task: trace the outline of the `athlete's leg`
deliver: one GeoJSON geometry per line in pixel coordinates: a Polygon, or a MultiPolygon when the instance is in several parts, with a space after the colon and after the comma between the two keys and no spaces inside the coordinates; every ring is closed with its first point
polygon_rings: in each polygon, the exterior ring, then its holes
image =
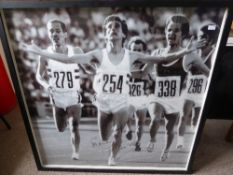
{"type": "Polygon", "coordinates": [[[147,109],[144,109],[136,111],[135,117],[136,127],[136,138],[135,151],[141,151],[140,143],[143,133],[143,127],[146,119],[147,109]]]}
{"type": "Polygon", "coordinates": [[[68,118],[69,124],[69,126],[71,134],[71,140],[73,152],[72,158],[75,159],[79,159],[79,149],[80,139],[79,126],[81,115],[81,110],[82,110],[80,105],[72,105],[74,106],[67,107],[67,111],[69,119],[68,118]]]}
{"type": "Polygon", "coordinates": [[[133,136],[132,124],[133,122],[133,117],[135,114],[135,108],[131,106],[129,108],[129,112],[128,112],[130,116],[128,117],[127,126],[126,138],[129,140],[131,140],[133,136]]]}
{"type": "Polygon", "coordinates": [[[149,115],[150,113],[151,121],[149,126],[150,136],[150,142],[147,147],[147,151],[150,152],[152,152],[154,148],[154,144],[156,140],[155,138],[160,125],[161,120],[163,116],[164,110],[164,109],[160,104],[156,103],[151,103],[148,107],[149,115]]]}
{"type": "Polygon", "coordinates": [[[129,140],[131,140],[133,136],[132,125],[132,121],[133,123],[132,118],[133,117],[129,117],[128,121],[127,122],[127,127],[126,138],[129,140]]]}
{"type": "Polygon", "coordinates": [[[59,132],[63,132],[65,129],[67,125],[67,112],[62,108],[58,108],[60,107],[53,106],[52,110],[53,112],[53,116],[55,124],[56,127],[59,132]]]}
{"type": "Polygon", "coordinates": [[[110,136],[112,132],[112,125],[113,115],[108,113],[103,112],[99,110],[98,111],[98,125],[101,139],[103,140],[101,141],[107,141],[110,136]]]}
{"type": "Polygon", "coordinates": [[[122,142],[122,134],[125,126],[128,120],[129,110],[128,108],[123,108],[113,114],[114,129],[113,132],[113,138],[111,152],[108,163],[110,165],[115,165],[115,160],[116,156],[120,149],[122,142]]]}
{"type": "Polygon", "coordinates": [[[177,144],[177,148],[179,149],[183,148],[183,143],[184,145],[183,141],[186,127],[187,123],[188,120],[190,115],[191,115],[193,106],[194,106],[194,102],[189,100],[185,100],[183,108],[183,114],[180,118],[179,124],[178,127],[178,131],[177,144]]]}
{"type": "Polygon", "coordinates": [[[195,109],[194,107],[194,115],[192,121],[192,126],[195,127],[197,123],[199,117],[200,111],[200,107],[196,107],[195,109]]]}
{"type": "Polygon", "coordinates": [[[167,114],[165,115],[166,123],[166,141],[165,146],[162,153],[161,157],[161,161],[165,161],[168,157],[168,153],[171,145],[174,139],[174,128],[177,120],[179,116],[179,114],[177,113],[173,114],[167,114]]]}

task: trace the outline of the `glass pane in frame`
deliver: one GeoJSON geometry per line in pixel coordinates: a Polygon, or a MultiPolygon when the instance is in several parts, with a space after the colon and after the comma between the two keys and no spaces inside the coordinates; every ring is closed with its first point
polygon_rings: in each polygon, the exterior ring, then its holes
{"type": "Polygon", "coordinates": [[[76,8],[10,9],[5,9],[2,15],[18,78],[30,126],[40,163],[43,168],[62,169],[67,169],[146,171],[158,171],[171,172],[187,171],[189,166],[200,123],[202,111],[218,49],[226,12],[224,8],[171,7],[167,8],[151,7],[112,8],[108,7],[82,7],[76,8]]]}

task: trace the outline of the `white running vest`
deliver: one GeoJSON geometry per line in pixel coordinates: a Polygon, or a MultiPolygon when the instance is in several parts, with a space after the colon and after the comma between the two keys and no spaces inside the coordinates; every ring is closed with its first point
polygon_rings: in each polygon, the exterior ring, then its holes
{"type": "MultiPolygon", "coordinates": [[[[68,91],[73,91],[80,90],[80,72],[79,67],[77,63],[74,63],[68,64],[53,60],[48,60],[47,73],[48,71],[49,81],[49,85],[52,86],[55,90],[68,91]]],[[[68,56],[70,56],[74,55],[73,48],[70,46],[68,46],[68,56]]],[[[49,52],[53,52],[52,50],[52,46],[47,49],[49,52]]]]}
{"type": "Polygon", "coordinates": [[[129,52],[126,48],[122,61],[119,64],[115,65],[110,61],[108,57],[107,50],[103,48],[102,52],[103,54],[103,58],[101,64],[97,70],[97,73],[94,80],[94,84],[93,87],[97,94],[116,94],[114,95],[121,94],[127,94],[128,96],[129,90],[129,85],[130,67],[130,63],[129,52]]]}

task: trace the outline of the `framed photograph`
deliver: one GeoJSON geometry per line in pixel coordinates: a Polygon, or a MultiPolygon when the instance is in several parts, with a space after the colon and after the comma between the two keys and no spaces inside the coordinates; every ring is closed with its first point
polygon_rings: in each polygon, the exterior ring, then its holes
{"type": "Polygon", "coordinates": [[[213,74],[213,78],[210,87],[209,91],[211,92],[210,97],[207,101],[209,104],[208,114],[208,118],[221,119],[233,120],[233,114],[232,110],[233,100],[233,95],[232,91],[233,83],[232,84],[233,79],[231,75],[232,75],[233,71],[233,58],[232,60],[233,54],[233,22],[232,9],[230,9],[228,17],[229,25],[226,26],[224,32],[226,37],[222,37],[224,38],[223,43],[219,52],[218,57],[216,64],[217,65],[213,74]],[[223,101],[220,104],[219,101],[223,101]]]}
{"type": "Polygon", "coordinates": [[[233,45],[233,22],[232,20],[230,27],[229,35],[228,36],[226,46],[232,47],[233,45]]]}
{"type": "Polygon", "coordinates": [[[37,165],[40,170],[53,170],[106,172],[183,173],[191,171],[191,164],[201,131],[202,115],[214,66],[227,16],[228,9],[222,7],[207,7],[190,6],[182,7],[182,4],[172,5],[168,7],[159,5],[151,2],[146,4],[114,1],[114,5],[108,1],[102,1],[101,5],[97,5],[96,1],[81,1],[69,3],[44,3],[13,5],[1,9],[1,37],[27,130],[37,165]]]}

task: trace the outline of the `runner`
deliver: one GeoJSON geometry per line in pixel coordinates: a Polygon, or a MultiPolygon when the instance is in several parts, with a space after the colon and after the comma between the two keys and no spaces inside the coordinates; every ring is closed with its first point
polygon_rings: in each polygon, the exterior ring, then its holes
{"type": "Polygon", "coordinates": [[[202,47],[195,53],[190,54],[189,58],[184,59],[184,66],[185,70],[188,74],[186,88],[182,96],[184,97],[185,101],[184,100],[183,114],[180,120],[178,128],[177,147],[178,149],[182,149],[184,146],[184,139],[185,129],[188,121],[193,111],[192,126],[196,125],[199,114],[202,104],[207,83],[209,71],[211,67],[212,56],[214,52],[218,34],[219,32],[219,28],[216,24],[212,23],[208,23],[203,25],[199,28],[198,35],[198,41],[206,40],[206,45],[202,47]]]}
{"type": "MultiPolygon", "coordinates": [[[[42,56],[39,60],[38,65],[36,76],[37,81],[40,83],[49,94],[53,112],[53,117],[57,128],[59,132],[63,132],[67,125],[67,121],[68,121],[71,134],[71,138],[73,151],[72,158],[75,159],[79,159],[79,147],[80,141],[79,126],[79,122],[81,115],[81,108],[82,106],[81,101],[79,77],[80,71],[80,66],[76,63],[66,64],[53,60],[45,59],[44,60],[42,56]]],[[[48,52],[53,53],[61,53],[70,56],[77,53],[82,53],[82,50],[79,48],[75,48],[71,46],[66,44],[67,36],[67,30],[65,25],[62,21],[58,20],[52,20],[47,23],[47,28],[48,34],[51,44],[47,49],[48,52]]]]}

